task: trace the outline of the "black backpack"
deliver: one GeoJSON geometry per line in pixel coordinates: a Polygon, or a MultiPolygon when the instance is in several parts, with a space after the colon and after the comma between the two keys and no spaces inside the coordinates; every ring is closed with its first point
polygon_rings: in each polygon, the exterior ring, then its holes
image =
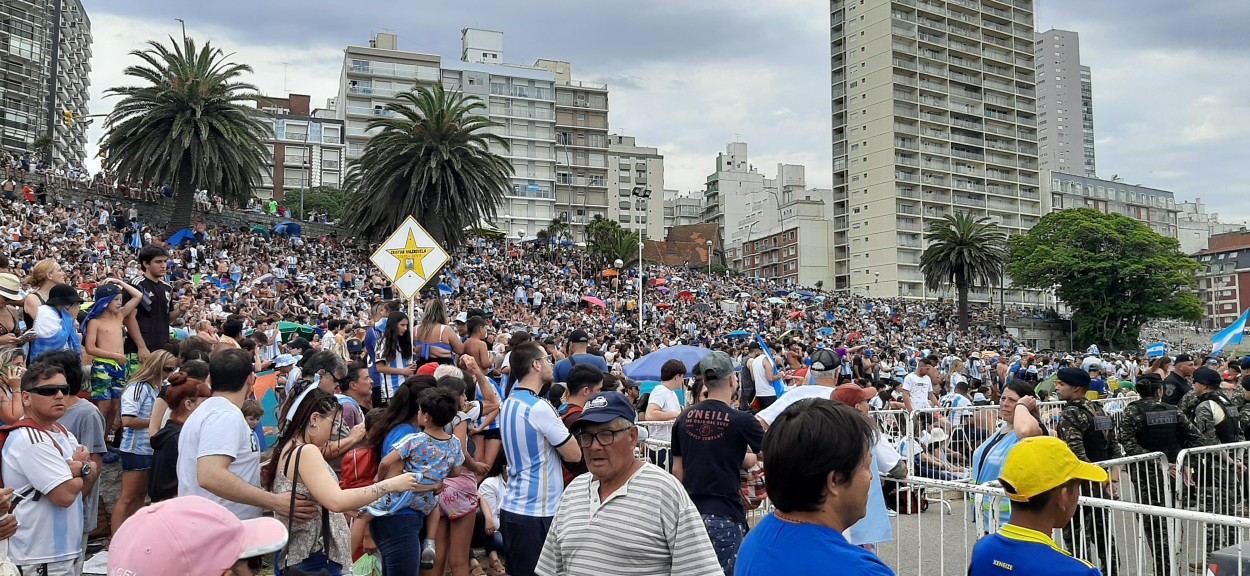
{"type": "Polygon", "coordinates": [[[738,379],[740,387],[739,394],[739,405],[744,410],[748,410],[756,395],[756,387],[748,361],[740,371],[738,379]]]}

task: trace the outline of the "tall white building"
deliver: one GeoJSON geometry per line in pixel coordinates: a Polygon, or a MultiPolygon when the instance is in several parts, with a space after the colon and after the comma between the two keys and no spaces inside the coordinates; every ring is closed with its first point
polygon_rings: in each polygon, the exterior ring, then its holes
{"type": "MultiPolygon", "coordinates": [[[[919,266],[924,230],[944,216],[960,212],[989,217],[1013,234],[1031,228],[1042,215],[1037,142],[1037,107],[1034,65],[1033,1],[1024,0],[832,0],[831,19],[833,163],[834,289],[861,290],[883,297],[933,298],[950,294],[926,292],[919,266]]],[[[1007,288],[1006,301],[1042,304],[1042,294],[1007,288]]],[[[975,301],[989,301],[990,289],[976,286],[969,296],[975,301]]]]}
{"type": "Polygon", "coordinates": [[[367,47],[347,47],[336,113],[346,121],[347,159],[358,159],[372,133],[365,128],[371,119],[391,115],[384,107],[400,92],[441,82],[447,90],[458,90],[478,97],[487,106],[481,113],[504,125],[491,130],[508,141],[508,147],[492,146],[492,150],[509,161],[515,172],[492,224],[512,237],[532,237],[557,217],[570,223],[576,240],[584,240],[584,226],[595,216],[608,217],[607,85],[572,80],[570,63],[541,59],[531,66],[506,63],[503,32],[468,28],[461,30],[460,61],[443,60],[437,55],[400,51],[396,35],[378,33],[367,47]]]}
{"type": "Polygon", "coordinates": [[[664,157],[655,147],[637,146],[634,136],[608,135],[608,177],[610,194],[615,195],[608,207],[609,218],[617,220],[626,230],[641,231],[645,239],[664,240],[664,157]]]}
{"type": "Polygon", "coordinates": [[[1091,178],[1096,177],[1092,92],[1092,75],[1089,67],[1081,64],[1078,33],[1070,31],[1052,29],[1036,34],[1035,55],[1038,101],[1039,161],[1042,169],[1071,174],[1082,174],[1091,178]]]}

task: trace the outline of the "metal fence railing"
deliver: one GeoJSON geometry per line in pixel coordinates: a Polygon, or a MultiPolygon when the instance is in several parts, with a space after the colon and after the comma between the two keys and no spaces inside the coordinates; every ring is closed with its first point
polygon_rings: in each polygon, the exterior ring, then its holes
{"type": "MultiPolygon", "coordinates": [[[[1055,531],[1054,541],[1075,555],[1100,567],[1104,574],[1128,574],[1158,576],[1189,574],[1250,575],[1250,568],[1238,569],[1250,562],[1250,546],[1242,548],[1193,536],[1213,531],[1225,533],[1229,542],[1244,542],[1250,538],[1250,519],[1083,495],[1079,502],[1080,508],[1069,527],[1055,531]],[[1220,564],[1219,570],[1208,571],[1212,564],[1220,564]]],[[[893,494],[922,491],[930,501],[937,499],[950,502],[955,514],[916,513],[899,515],[891,519],[894,530],[894,541],[877,544],[877,552],[898,574],[925,575],[965,575],[976,540],[998,528],[984,524],[987,518],[996,520],[996,516],[977,515],[972,507],[963,504],[976,499],[986,501],[996,509],[1005,498],[1003,490],[991,484],[979,485],[922,478],[909,478],[902,480],[885,479],[887,484],[896,484],[893,494]]],[[[1147,459],[1119,464],[1127,467],[1147,459]]]]}

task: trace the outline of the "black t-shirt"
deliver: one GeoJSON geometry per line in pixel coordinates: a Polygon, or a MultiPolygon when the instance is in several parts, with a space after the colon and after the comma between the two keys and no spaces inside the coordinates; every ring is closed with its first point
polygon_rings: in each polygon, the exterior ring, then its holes
{"type": "Polygon", "coordinates": [[[759,453],[764,433],[759,421],[749,413],[732,408],[718,400],[707,400],[689,408],[677,418],[671,440],[672,456],[682,458],[684,476],[683,483],[700,514],[712,514],[745,523],[745,513],[742,501],[740,470],[748,447],[759,453]]]}
{"type": "MultiPolygon", "coordinates": [[[[133,285],[143,293],[143,300],[135,311],[137,324],[144,342],[149,351],[154,351],[162,348],[169,340],[170,323],[172,299],[172,288],[164,282],[153,281],[145,277],[137,284],[133,285]]],[[[137,352],[137,347],[128,339],[126,345],[126,352],[137,352]]]]}

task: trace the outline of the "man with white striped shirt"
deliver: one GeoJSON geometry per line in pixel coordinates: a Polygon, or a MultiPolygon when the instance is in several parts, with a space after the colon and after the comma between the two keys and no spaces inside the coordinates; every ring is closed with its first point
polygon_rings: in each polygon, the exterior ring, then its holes
{"type": "Polygon", "coordinates": [[[552,357],[535,342],[529,341],[514,348],[510,353],[509,364],[514,384],[501,406],[500,421],[501,438],[508,465],[509,482],[501,506],[499,528],[504,535],[505,558],[509,573],[513,576],[532,576],[545,540],[559,506],[564,486],[561,460],[578,463],[583,455],[555,410],[545,399],[547,391],[553,381],[552,357]]]}
{"type": "Polygon", "coordinates": [[[629,398],[618,392],[603,392],[588,400],[580,418],[573,426],[574,437],[583,452],[590,473],[579,476],[567,487],[560,502],[560,508],[543,547],[537,570],[540,576],[568,576],[592,574],[599,576],[712,575],[723,573],[698,510],[679,481],[664,470],[636,458],[634,452],[639,433],[634,423],[636,414],[629,398]]]}

